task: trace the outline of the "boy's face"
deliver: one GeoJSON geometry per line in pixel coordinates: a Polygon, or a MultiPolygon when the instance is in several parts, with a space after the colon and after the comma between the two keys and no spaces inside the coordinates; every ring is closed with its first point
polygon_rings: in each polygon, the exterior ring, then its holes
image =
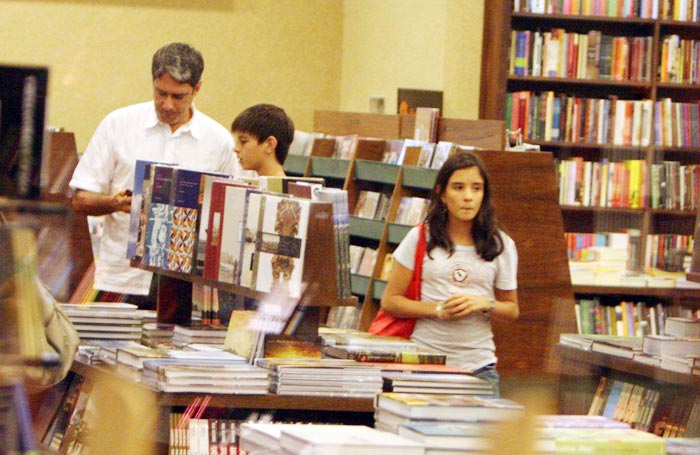
{"type": "Polygon", "coordinates": [[[241,132],[234,132],[234,150],[238,157],[241,167],[245,170],[252,170],[257,171],[267,157],[270,150],[268,139],[260,143],[256,136],[241,132]]]}

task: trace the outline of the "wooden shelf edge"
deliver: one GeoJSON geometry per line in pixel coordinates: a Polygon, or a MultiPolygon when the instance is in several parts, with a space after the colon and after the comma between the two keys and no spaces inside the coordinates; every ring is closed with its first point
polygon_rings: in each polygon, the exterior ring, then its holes
{"type": "Polygon", "coordinates": [[[600,367],[623,372],[630,374],[649,378],[656,381],[685,386],[700,387],[700,376],[696,376],[687,374],[680,373],[648,365],[632,360],[597,352],[586,351],[572,347],[559,344],[555,348],[562,359],[573,362],[582,362],[600,367]]]}

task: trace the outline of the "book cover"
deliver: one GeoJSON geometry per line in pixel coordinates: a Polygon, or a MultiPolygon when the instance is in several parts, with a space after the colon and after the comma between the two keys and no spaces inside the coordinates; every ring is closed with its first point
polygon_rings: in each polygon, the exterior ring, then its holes
{"type": "Polygon", "coordinates": [[[518,418],[522,415],[524,407],[518,403],[509,399],[484,396],[461,395],[415,394],[384,392],[377,395],[376,400],[376,407],[384,409],[402,416],[421,419],[431,418],[436,419],[446,419],[464,421],[504,421],[518,418]]]}
{"type": "MultiPolygon", "coordinates": [[[[226,212],[226,196],[228,187],[250,188],[248,185],[232,180],[217,180],[212,182],[209,206],[209,219],[206,226],[208,230],[205,249],[205,256],[203,273],[203,277],[212,280],[219,280],[221,253],[223,239],[222,230],[225,219],[229,216],[226,212]]],[[[230,215],[235,217],[241,214],[233,213],[230,215]]]]}
{"type": "Polygon", "coordinates": [[[260,221],[260,214],[263,197],[261,193],[251,193],[248,197],[248,203],[247,210],[244,222],[245,230],[243,234],[243,245],[239,262],[241,265],[240,269],[241,271],[239,281],[240,286],[251,288],[255,287],[254,274],[257,264],[257,254],[256,245],[257,237],[260,221]]]}
{"type": "Polygon", "coordinates": [[[252,310],[233,310],[230,317],[225,339],[224,344],[224,349],[235,354],[247,359],[250,363],[255,357],[255,350],[258,343],[258,339],[262,336],[261,332],[255,325],[257,312],[252,310]]]}
{"type": "Polygon", "coordinates": [[[139,245],[142,229],[146,223],[147,205],[150,204],[151,172],[151,165],[156,164],[169,164],[152,161],[137,160],[135,164],[133,189],[132,190],[132,198],[127,249],[127,258],[138,260],[142,258],[143,252],[142,248],[137,252],[137,246],[139,245]]]}
{"type": "Polygon", "coordinates": [[[293,297],[301,295],[303,269],[307,229],[311,202],[307,200],[286,198],[266,193],[264,197],[264,203],[260,216],[260,229],[257,234],[256,249],[258,260],[256,271],[256,282],[255,289],[262,292],[283,291],[293,297]]]}
{"type": "Polygon", "coordinates": [[[167,268],[167,254],[172,223],[173,205],[173,179],[176,168],[162,165],[153,165],[153,184],[151,192],[151,203],[149,209],[146,229],[145,260],[146,265],[157,268],[167,268]]]}
{"type": "Polygon", "coordinates": [[[203,276],[206,254],[206,247],[208,235],[210,230],[209,225],[209,217],[211,202],[211,194],[212,186],[214,181],[229,181],[234,179],[231,177],[219,176],[212,174],[204,174],[200,186],[200,192],[199,207],[200,213],[199,217],[200,221],[198,228],[198,241],[196,251],[196,265],[195,274],[199,276],[203,276]]]}
{"type": "Polygon", "coordinates": [[[176,170],[172,222],[167,253],[167,265],[165,269],[178,272],[188,273],[192,272],[197,236],[197,230],[199,210],[198,211],[201,178],[202,172],[181,168],[176,170]]]}
{"type": "Polygon", "coordinates": [[[332,453],[336,455],[354,455],[374,453],[380,453],[384,455],[424,455],[424,446],[419,443],[395,434],[384,432],[366,426],[354,425],[308,424],[286,427],[281,431],[280,446],[293,453],[332,453]]]}
{"type": "Polygon", "coordinates": [[[497,427],[480,423],[458,423],[436,422],[409,422],[398,426],[398,434],[422,444],[431,449],[470,451],[481,451],[490,452],[493,448],[497,427]]]}
{"type": "Polygon", "coordinates": [[[239,283],[241,253],[244,233],[243,226],[245,215],[247,211],[247,205],[251,192],[258,192],[258,190],[248,187],[241,187],[229,185],[225,188],[223,219],[222,225],[220,231],[220,244],[218,280],[222,282],[237,284],[239,283]]]}
{"type": "Polygon", "coordinates": [[[326,356],[334,358],[339,358],[350,359],[363,362],[409,363],[432,364],[445,364],[446,356],[440,353],[418,350],[403,351],[397,350],[366,349],[362,348],[351,348],[335,346],[325,346],[323,350],[326,356]]]}

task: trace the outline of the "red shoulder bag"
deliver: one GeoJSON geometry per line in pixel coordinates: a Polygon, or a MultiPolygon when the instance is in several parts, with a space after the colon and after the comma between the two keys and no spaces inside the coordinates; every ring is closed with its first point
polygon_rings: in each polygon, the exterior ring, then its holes
{"type": "MultiPolygon", "coordinates": [[[[382,309],[380,309],[371,324],[368,331],[372,334],[382,336],[396,336],[406,338],[410,338],[415,325],[415,318],[399,318],[388,314],[382,309]]],[[[414,261],[414,266],[411,281],[404,295],[408,298],[414,300],[421,300],[421,294],[422,266],[426,250],[425,231],[425,223],[419,225],[418,241],[414,261]]]]}

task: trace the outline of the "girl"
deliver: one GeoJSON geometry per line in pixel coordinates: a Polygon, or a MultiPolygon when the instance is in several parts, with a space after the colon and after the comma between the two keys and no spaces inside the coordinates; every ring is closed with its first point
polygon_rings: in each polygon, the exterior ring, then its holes
{"type": "Polygon", "coordinates": [[[419,228],[414,226],[393,253],[396,263],[381,300],[381,307],[392,316],[417,319],[411,339],[423,348],[447,354],[447,364],[473,371],[477,376],[492,382],[498,394],[495,347],[490,319],[515,320],[519,315],[517,292],[517,251],[514,241],[499,228],[492,204],[488,174],[483,162],[475,153],[460,152],[447,159],[439,171],[431,197],[425,228],[427,245],[423,265],[421,288],[421,301],[411,300],[403,296],[411,280],[419,228]]]}

